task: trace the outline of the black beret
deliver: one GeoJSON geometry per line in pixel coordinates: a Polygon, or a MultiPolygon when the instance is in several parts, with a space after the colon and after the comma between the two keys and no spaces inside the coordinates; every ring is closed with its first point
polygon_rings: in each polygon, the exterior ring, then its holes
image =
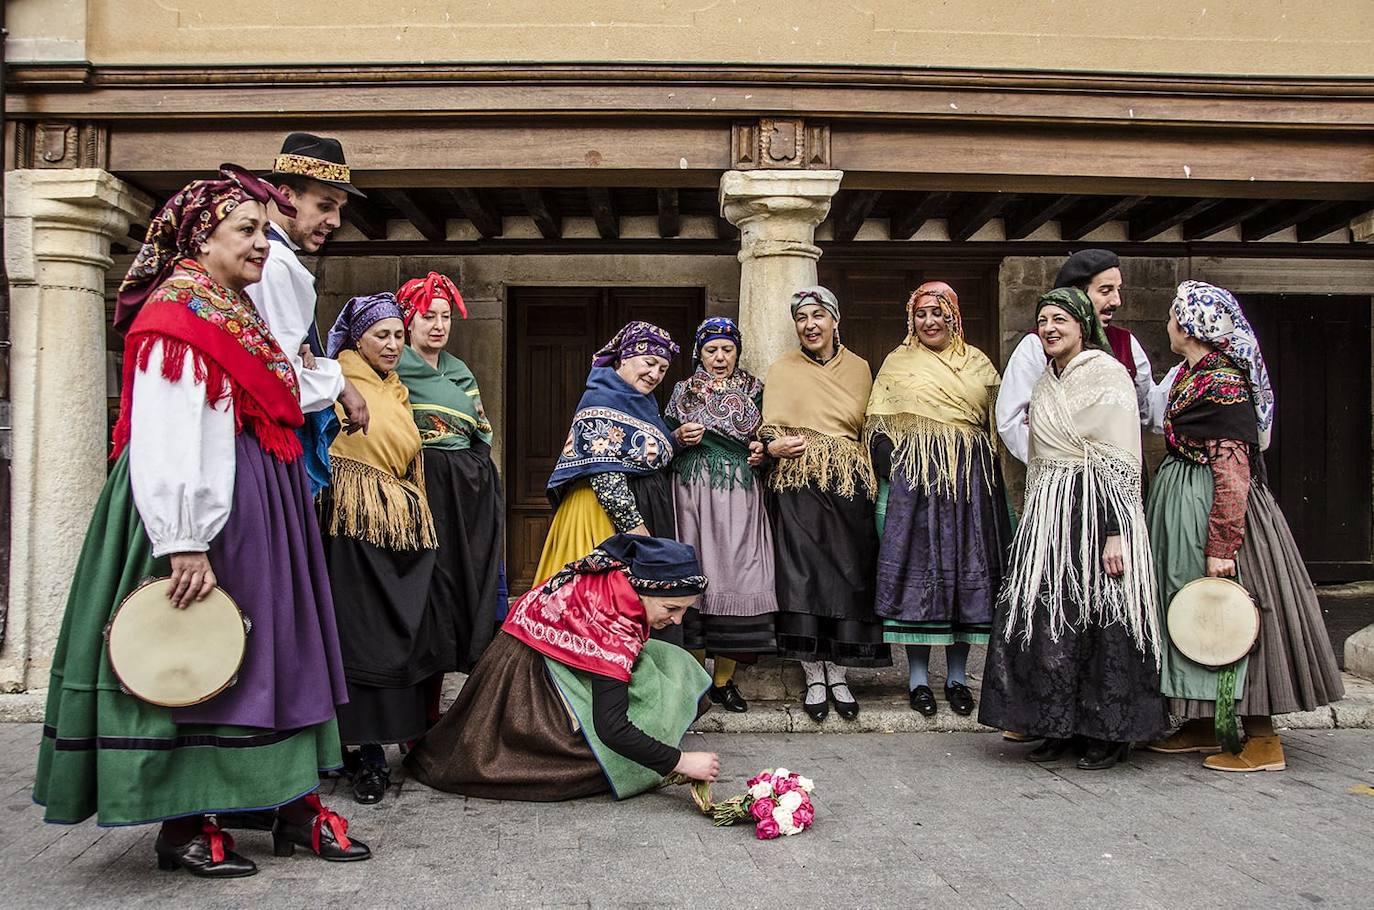
{"type": "Polygon", "coordinates": [[[1106,249],[1087,249],[1072,254],[1065,263],[1055,279],[1054,288],[1074,287],[1086,284],[1094,276],[1109,269],[1119,267],[1120,261],[1118,255],[1106,249]]]}

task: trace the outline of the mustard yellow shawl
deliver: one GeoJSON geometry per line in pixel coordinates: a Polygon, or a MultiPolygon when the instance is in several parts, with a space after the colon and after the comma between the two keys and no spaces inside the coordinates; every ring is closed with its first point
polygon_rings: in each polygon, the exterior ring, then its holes
{"type": "MultiPolygon", "coordinates": [[[[343,374],[361,392],[369,407],[369,432],[338,435],[330,448],[333,494],[326,498],[324,524],[327,534],[357,538],[386,549],[401,550],[429,549],[438,546],[433,520],[425,495],[420,435],[411,415],[408,391],[394,370],[382,378],[355,350],[345,350],[337,358],[343,374]]],[[[342,407],[336,406],[342,421],[342,407]]]]}
{"type": "Polygon", "coordinates": [[[937,353],[911,337],[887,356],[874,383],[867,410],[865,445],[879,432],[893,441],[893,465],[900,466],[914,487],[939,493],[971,495],[971,490],[961,484],[961,465],[976,457],[983,461],[984,477],[990,488],[996,436],[993,408],[1001,378],[990,360],[978,348],[952,344],[937,353]]]}
{"type": "Polygon", "coordinates": [[[788,435],[801,435],[808,441],[805,453],[797,459],[779,459],[769,474],[769,486],[778,491],[815,486],[849,497],[861,492],[871,499],[877,489],[867,446],[862,441],[866,408],[872,388],[871,370],[866,360],[841,346],[835,357],[822,365],[798,350],[782,355],[769,369],[765,382],[760,438],[770,439],[788,435]]]}

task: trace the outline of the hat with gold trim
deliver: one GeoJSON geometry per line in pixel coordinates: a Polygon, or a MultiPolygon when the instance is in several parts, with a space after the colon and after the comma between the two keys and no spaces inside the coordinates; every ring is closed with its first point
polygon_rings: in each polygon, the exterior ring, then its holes
{"type": "Polygon", "coordinates": [[[268,179],[285,176],[307,177],[337,188],[357,197],[366,198],[365,194],[352,185],[350,169],[346,163],[341,144],[337,139],[300,132],[295,132],[288,135],[284,141],[280,154],[275,158],[272,171],[267,175],[268,179]]]}

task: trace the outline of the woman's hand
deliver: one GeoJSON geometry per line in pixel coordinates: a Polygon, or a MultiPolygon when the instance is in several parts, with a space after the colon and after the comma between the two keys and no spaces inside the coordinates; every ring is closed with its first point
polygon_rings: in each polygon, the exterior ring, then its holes
{"type": "Polygon", "coordinates": [[[1226,559],[1206,556],[1206,577],[1236,577],[1236,564],[1234,559],[1226,559]]]}
{"type": "Polygon", "coordinates": [[[338,403],[344,408],[345,416],[343,430],[347,435],[360,431],[366,435],[368,430],[370,417],[366,400],[359,390],[349,381],[345,380],[344,390],[339,394],[338,403]]]}
{"type": "Polygon", "coordinates": [[[770,455],[776,458],[794,459],[802,456],[808,447],[805,437],[798,435],[779,437],[768,444],[768,451],[770,455]]]}
{"type": "Polygon", "coordinates": [[[679,761],[675,767],[674,771],[692,779],[713,782],[718,777],[720,769],[720,762],[717,753],[695,751],[691,752],[685,751],[681,753],[679,761]]]}
{"type": "Polygon", "coordinates": [[[308,344],[302,344],[297,352],[301,358],[304,368],[308,370],[313,370],[317,369],[317,362],[315,357],[308,344]]]}
{"type": "Polygon", "coordinates": [[[625,533],[647,537],[651,535],[645,524],[642,521],[640,524],[626,532],[625,533]]]}
{"type": "Polygon", "coordinates": [[[758,441],[751,441],[749,444],[749,454],[747,460],[748,464],[752,467],[756,467],[762,464],[765,459],[764,444],[758,441]]]}
{"type": "Polygon", "coordinates": [[[1122,545],[1122,539],[1120,535],[1108,536],[1102,555],[1102,564],[1105,571],[1114,578],[1124,575],[1124,561],[1122,545]]]}
{"type": "Polygon", "coordinates": [[[171,579],[172,585],[169,598],[176,609],[185,609],[194,601],[203,600],[217,584],[216,579],[206,554],[202,552],[185,552],[171,555],[171,579]]]}
{"type": "Polygon", "coordinates": [[[673,431],[673,436],[680,446],[689,446],[698,444],[704,436],[705,428],[701,423],[690,422],[681,425],[673,431]]]}

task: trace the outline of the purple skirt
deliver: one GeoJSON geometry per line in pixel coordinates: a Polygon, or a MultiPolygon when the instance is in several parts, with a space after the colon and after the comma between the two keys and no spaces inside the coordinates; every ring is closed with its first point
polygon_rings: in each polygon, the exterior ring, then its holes
{"type": "Polygon", "coordinates": [[[235,485],[230,516],[222,532],[211,542],[208,557],[220,586],[234,599],[252,626],[236,684],[204,704],[171,711],[177,723],[224,724],[287,731],[333,720],[336,705],[348,702],[330,585],[308,479],[302,459],[288,465],[265,453],[249,431],[236,436],[235,485]]]}

